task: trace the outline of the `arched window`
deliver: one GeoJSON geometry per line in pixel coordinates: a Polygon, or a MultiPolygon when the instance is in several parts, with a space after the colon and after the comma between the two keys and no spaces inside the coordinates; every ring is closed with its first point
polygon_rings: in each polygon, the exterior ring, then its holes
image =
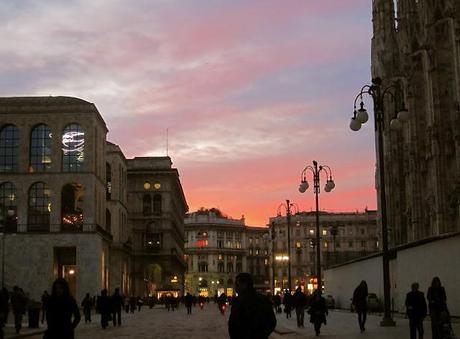
{"type": "Polygon", "coordinates": [[[63,154],[62,165],[63,171],[70,172],[77,172],[83,170],[84,160],[85,137],[85,133],[82,128],[79,124],[71,124],[66,127],[63,132],[62,137],[62,150],[63,154]]]}
{"type": "Polygon", "coordinates": [[[5,125],[0,131],[0,172],[13,172],[18,170],[18,161],[19,139],[19,133],[18,128],[14,125],[5,125]]]}
{"type": "Polygon", "coordinates": [[[17,212],[16,195],[16,190],[14,184],[10,182],[0,184],[0,226],[3,231],[9,231],[13,232],[16,231],[17,221],[17,217],[16,210],[17,212]]]}
{"type": "Polygon", "coordinates": [[[61,194],[61,215],[62,219],[61,223],[63,231],[81,231],[83,227],[83,212],[84,190],[82,184],[72,183],[63,186],[61,194]]]}
{"type": "Polygon", "coordinates": [[[30,146],[30,172],[41,172],[46,171],[51,169],[52,139],[52,134],[50,128],[44,124],[40,124],[33,128],[31,133],[30,146]]]}
{"type": "Polygon", "coordinates": [[[32,185],[29,190],[28,209],[28,231],[49,231],[51,206],[50,190],[45,183],[39,182],[32,185]]]}
{"type": "Polygon", "coordinates": [[[149,194],[145,194],[143,197],[143,214],[146,215],[150,215],[152,214],[152,210],[151,197],[149,194]]]}
{"type": "Polygon", "coordinates": [[[162,213],[162,198],[160,194],[155,194],[153,198],[153,213],[156,215],[158,215],[162,213]]]}

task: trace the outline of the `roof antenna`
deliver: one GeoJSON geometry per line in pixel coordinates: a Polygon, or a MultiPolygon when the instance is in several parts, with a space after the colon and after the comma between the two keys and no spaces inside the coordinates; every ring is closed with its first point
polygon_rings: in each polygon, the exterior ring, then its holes
{"type": "Polygon", "coordinates": [[[169,128],[167,128],[166,131],[166,156],[169,156],[169,128]]]}

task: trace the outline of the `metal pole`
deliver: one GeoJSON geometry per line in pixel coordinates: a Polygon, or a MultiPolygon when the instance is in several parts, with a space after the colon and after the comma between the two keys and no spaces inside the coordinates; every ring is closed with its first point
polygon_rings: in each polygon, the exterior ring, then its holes
{"type": "Polygon", "coordinates": [[[317,264],[316,262],[317,268],[317,282],[318,290],[322,292],[321,262],[321,250],[320,235],[319,212],[319,184],[320,186],[319,179],[319,173],[317,161],[313,161],[314,167],[314,189],[315,193],[316,213],[316,254],[317,264]]]}
{"type": "Polygon", "coordinates": [[[390,291],[391,287],[390,282],[389,256],[388,245],[388,235],[386,201],[385,185],[384,162],[383,124],[384,122],[383,116],[384,112],[383,107],[383,98],[381,97],[380,84],[374,84],[372,94],[375,110],[374,114],[376,133],[377,131],[377,150],[379,162],[378,166],[379,172],[380,206],[382,229],[382,252],[383,274],[384,304],[384,316],[381,322],[381,326],[395,326],[395,323],[392,318],[391,311],[390,291]]]}
{"type": "Polygon", "coordinates": [[[273,297],[275,294],[275,252],[275,222],[272,222],[272,232],[271,236],[272,240],[272,289],[273,297]]]}
{"type": "Polygon", "coordinates": [[[5,269],[5,230],[3,230],[2,237],[2,265],[1,269],[2,279],[1,284],[2,282],[2,288],[6,287],[5,286],[5,275],[4,277],[5,269]]]}
{"type": "Polygon", "coordinates": [[[290,200],[286,200],[287,216],[288,239],[288,285],[289,291],[292,291],[291,280],[291,249],[290,226],[291,217],[290,204],[290,200]]]}

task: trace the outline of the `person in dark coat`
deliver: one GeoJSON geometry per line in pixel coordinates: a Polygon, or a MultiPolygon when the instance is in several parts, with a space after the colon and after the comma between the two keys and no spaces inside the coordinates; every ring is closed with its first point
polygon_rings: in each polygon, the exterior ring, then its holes
{"type": "Polygon", "coordinates": [[[189,293],[188,292],[184,298],[184,303],[187,309],[187,314],[192,314],[192,312],[193,296],[189,293]]]}
{"type": "Polygon", "coordinates": [[[112,305],[112,309],[113,315],[112,313],[113,325],[116,326],[121,326],[121,313],[123,306],[123,297],[120,295],[119,288],[116,288],[111,298],[112,305]]]}
{"type": "Polygon", "coordinates": [[[319,336],[320,332],[321,325],[324,323],[326,326],[326,315],[328,315],[328,312],[325,299],[321,295],[321,291],[316,290],[313,294],[310,302],[310,306],[308,312],[310,315],[310,322],[314,324],[314,328],[315,330],[316,336],[319,336]]]}
{"type": "Polygon", "coordinates": [[[276,313],[282,313],[281,306],[281,298],[278,292],[274,297],[273,299],[273,303],[276,311],[276,313]]]}
{"type": "Polygon", "coordinates": [[[137,301],[138,312],[142,311],[141,310],[142,304],[143,306],[143,301],[139,295],[136,299],[137,301]]]}
{"type": "Polygon", "coordinates": [[[48,291],[45,290],[41,298],[42,317],[41,321],[43,324],[46,317],[46,315],[47,307],[50,295],[49,296],[48,291]]]}
{"type": "Polygon", "coordinates": [[[93,298],[91,298],[89,293],[86,293],[86,295],[81,304],[81,306],[82,306],[85,319],[85,323],[91,322],[91,311],[94,306],[93,298]]]}
{"type": "Polygon", "coordinates": [[[419,284],[415,282],[411,285],[411,292],[407,293],[405,302],[407,315],[409,319],[410,335],[410,339],[416,339],[417,335],[417,331],[419,334],[419,339],[423,339],[424,332],[423,325],[423,321],[426,316],[427,312],[427,306],[424,295],[423,293],[419,291],[419,284]]]}
{"type": "Polygon", "coordinates": [[[356,311],[358,315],[358,321],[361,332],[365,332],[365,326],[367,315],[367,307],[368,287],[366,281],[362,280],[358,287],[354,290],[352,302],[356,311]]]}
{"type": "Polygon", "coordinates": [[[292,300],[292,296],[289,290],[285,290],[285,293],[283,298],[284,310],[285,314],[286,312],[286,318],[288,318],[292,317],[292,308],[293,304],[292,300]]]}
{"type": "Polygon", "coordinates": [[[133,313],[135,312],[136,306],[136,298],[133,294],[129,299],[129,304],[130,312],[133,313]]]}
{"type": "Polygon", "coordinates": [[[307,305],[308,302],[307,297],[302,291],[300,285],[296,290],[292,298],[294,307],[295,307],[297,323],[297,327],[304,327],[304,319],[305,309],[307,305]]]}
{"type": "Polygon", "coordinates": [[[276,327],[276,318],[271,304],[269,300],[266,296],[256,293],[250,273],[240,273],[235,279],[235,290],[238,295],[233,301],[230,315],[228,323],[228,330],[231,339],[267,339],[276,327]]]}
{"type": "Polygon", "coordinates": [[[44,339],[74,339],[74,330],[79,323],[81,318],[79,309],[75,300],[70,293],[69,286],[66,280],[62,278],[58,278],[53,283],[51,295],[48,301],[48,305],[46,317],[48,327],[44,335],[44,339]]]}
{"type": "Polygon", "coordinates": [[[111,308],[111,302],[107,289],[103,289],[97,301],[97,309],[101,316],[101,325],[103,329],[106,329],[108,325],[110,316],[112,311],[111,308]]]}
{"type": "Polygon", "coordinates": [[[433,278],[432,283],[428,290],[427,294],[428,304],[430,315],[431,320],[432,336],[433,339],[443,339],[443,323],[450,322],[449,317],[446,300],[446,293],[444,288],[441,284],[439,277],[433,278]]]}
{"type": "Polygon", "coordinates": [[[11,305],[14,316],[14,318],[16,334],[20,334],[19,333],[22,327],[22,320],[23,316],[26,312],[27,298],[24,293],[18,286],[14,286],[13,288],[13,292],[11,296],[11,305]]]}

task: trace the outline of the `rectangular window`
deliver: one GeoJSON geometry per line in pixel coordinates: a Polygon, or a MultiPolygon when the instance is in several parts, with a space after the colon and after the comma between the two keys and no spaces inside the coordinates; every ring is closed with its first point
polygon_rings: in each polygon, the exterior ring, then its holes
{"type": "Polygon", "coordinates": [[[326,236],[328,234],[327,230],[323,229],[322,231],[322,235],[326,236]]]}
{"type": "Polygon", "coordinates": [[[351,241],[348,242],[348,247],[351,248],[353,248],[353,242],[351,241]]]}

